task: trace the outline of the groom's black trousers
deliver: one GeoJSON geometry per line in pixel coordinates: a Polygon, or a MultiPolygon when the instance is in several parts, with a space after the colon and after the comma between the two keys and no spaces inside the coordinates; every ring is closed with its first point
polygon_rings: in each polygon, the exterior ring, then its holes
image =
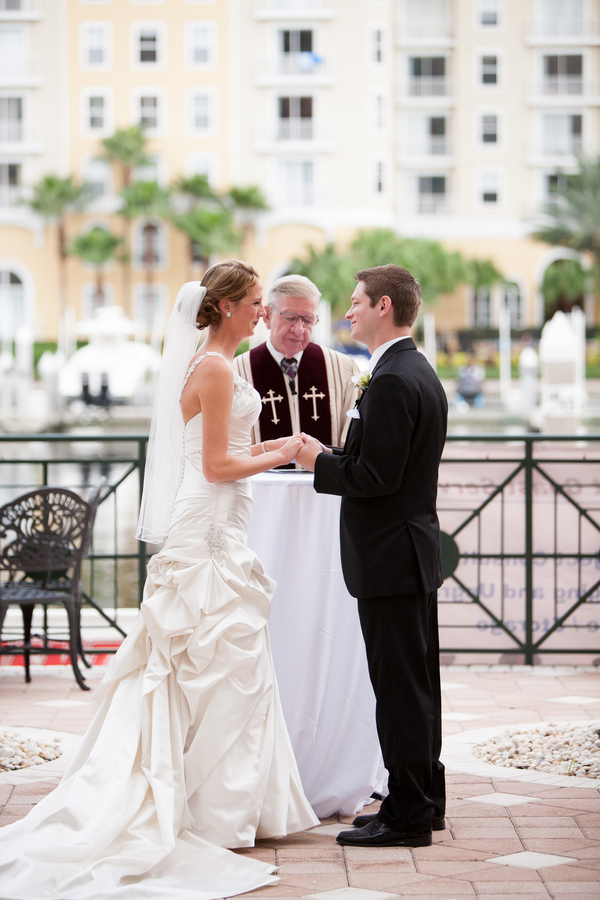
{"type": "Polygon", "coordinates": [[[441,749],[441,706],[437,604],[437,593],[358,599],[358,608],[367,654],[370,678],[375,692],[377,728],[385,766],[389,773],[389,796],[383,801],[379,816],[386,825],[396,831],[418,831],[430,829],[433,815],[444,816],[445,810],[444,766],[439,760],[441,749]]]}

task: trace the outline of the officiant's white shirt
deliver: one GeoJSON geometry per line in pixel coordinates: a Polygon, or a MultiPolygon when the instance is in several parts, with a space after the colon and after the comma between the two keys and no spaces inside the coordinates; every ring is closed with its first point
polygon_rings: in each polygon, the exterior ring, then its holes
{"type": "Polygon", "coordinates": [[[382,356],[386,351],[389,348],[396,343],[403,340],[411,337],[410,333],[409,335],[402,336],[387,342],[379,346],[373,353],[370,359],[368,368],[371,375],[375,367],[382,356]]]}

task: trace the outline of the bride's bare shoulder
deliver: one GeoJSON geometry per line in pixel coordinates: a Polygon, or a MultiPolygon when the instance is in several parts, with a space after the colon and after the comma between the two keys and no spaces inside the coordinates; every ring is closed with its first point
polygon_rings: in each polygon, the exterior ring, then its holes
{"type": "Polygon", "coordinates": [[[203,353],[201,351],[192,358],[188,371],[189,373],[188,384],[190,380],[198,386],[205,384],[216,385],[214,384],[224,385],[233,384],[233,371],[229,362],[222,355],[215,353],[203,353]]]}

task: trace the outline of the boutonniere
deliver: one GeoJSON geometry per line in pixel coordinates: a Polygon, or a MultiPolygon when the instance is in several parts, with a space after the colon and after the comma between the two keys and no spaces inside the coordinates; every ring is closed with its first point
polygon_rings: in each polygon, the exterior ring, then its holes
{"type": "Polygon", "coordinates": [[[351,380],[358,388],[357,404],[361,399],[370,384],[371,374],[368,370],[365,370],[358,375],[352,376],[351,380]]]}

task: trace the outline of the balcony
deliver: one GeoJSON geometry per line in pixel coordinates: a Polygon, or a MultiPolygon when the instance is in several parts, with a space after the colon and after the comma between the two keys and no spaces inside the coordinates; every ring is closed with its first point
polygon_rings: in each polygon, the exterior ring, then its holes
{"type": "Polygon", "coordinates": [[[420,194],[417,199],[417,213],[421,215],[445,215],[449,214],[451,210],[450,205],[450,200],[447,194],[420,194]]]}
{"type": "Polygon", "coordinates": [[[21,206],[21,201],[23,197],[23,189],[21,185],[0,185],[0,210],[10,209],[21,206]]]}
{"type": "Polygon", "coordinates": [[[560,75],[556,76],[546,76],[535,84],[529,90],[529,104],[536,106],[554,106],[558,97],[561,105],[571,106],[594,105],[600,104],[600,84],[594,80],[585,79],[580,75],[560,75]]]}
{"type": "Polygon", "coordinates": [[[41,152],[43,140],[43,129],[39,126],[31,126],[18,121],[0,121],[0,153],[13,153],[24,154],[41,152]]]}
{"type": "Polygon", "coordinates": [[[450,82],[447,76],[410,76],[408,82],[408,95],[412,97],[446,97],[450,95],[450,82]]]}
{"type": "Polygon", "coordinates": [[[398,46],[453,46],[454,40],[453,19],[444,17],[432,17],[420,19],[406,19],[401,23],[397,40],[398,46]]]}
{"type": "Polygon", "coordinates": [[[9,21],[33,21],[41,19],[42,15],[42,0],[0,0],[0,22],[9,21]]]}
{"type": "Polygon", "coordinates": [[[256,65],[256,80],[258,84],[263,86],[282,85],[318,86],[330,85],[334,81],[330,66],[326,60],[312,52],[292,52],[290,53],[281,53],[270,59],[258,59],[256,65]]]}
{"type": "Polygon", "coordinates": [[[255,0],[253,18],[265,21],[283,21],[288,20],[301,21],[305,19],[313,21],[333,19],[336,14],[331,0],[255,0]]]}
{"type": "Polygon", "coordinates": [[[0,87],[31,87],[40,86],[43,81],[43,58],[39,55],[22,59],[16,67],[11,61],[0,59],[0,87]]]}
{"type": "Polygon", "coordinates": [[[310,118],[287,118],[268,123],[258,122],[256,128],[255,148],[256,152],[270,153],[303,152],[315,153],[332,151],[334,147],[331,123],[326,123],[310,118]]]}
{"type": "Polygon", "coordinates": [[[600,18],[587,19],[563,17],[549,18],[533,20],[527,23],[526,40],[530,46],[557,45],[563,44],[572,45],[600,45],[600,18]]]}
{"type": "Polygon", "coordinates": [[[557,135],[544,137],[541,144],[541,154],[544,156],[565,156],[581,154],[584,148],[582,135],[557,134],[557,135]]]}

